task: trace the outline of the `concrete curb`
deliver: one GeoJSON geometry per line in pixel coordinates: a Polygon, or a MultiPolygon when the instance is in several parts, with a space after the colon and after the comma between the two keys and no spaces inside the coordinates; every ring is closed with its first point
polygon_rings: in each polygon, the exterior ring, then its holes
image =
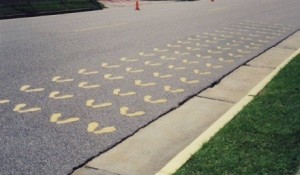
{"type": "Polygon", "coordinates": [[[243,109],[248,103],[252,101],[257,94],[272,80],[274,76],[276,76],[280,70],[284,67],[296,56],[300,53],[300,49],[298,49],[290,56],[278,66],[266,77],[257,85],[251,90],[237,103],[229,110],[223,115],[213,124],[204,132],[189,145],[179,153],[160,170],[155,175],[169,175],[174,173],[184,164],[188,161],[190,157],[200,149],[201,149],[203,145],[207,142],[221,129],[243,109]]]}

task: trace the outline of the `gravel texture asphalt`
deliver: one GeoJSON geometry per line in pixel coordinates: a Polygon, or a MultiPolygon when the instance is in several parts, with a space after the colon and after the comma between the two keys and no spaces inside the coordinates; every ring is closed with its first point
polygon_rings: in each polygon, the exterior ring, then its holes
{"type": "Polygon", "coordinates": [[[299,29],[300,4],[298,0],[288,0],[283,2],[279,0],[243,0],[230,0],[212,3],[208,1],[181,2],[144,6],[138,12],[128,7],[72,14],[5,20],[0,21],[0,93],[0,172],[5,175],[43,174],[56,175],[67,174],[91,158],[109,149],[163,114],[179,106],[182,102],[198,93],[255,56],[273,46],[299,29]]]}

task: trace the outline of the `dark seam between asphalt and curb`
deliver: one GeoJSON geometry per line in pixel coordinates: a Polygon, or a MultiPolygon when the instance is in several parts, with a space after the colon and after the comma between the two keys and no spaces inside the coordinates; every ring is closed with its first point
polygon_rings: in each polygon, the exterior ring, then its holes
{"type": "Polygon", "coordinates": [[[217,101],[229,103],[233,104],[236,102],[230,101],[219,99],[213,98],[201,96],[202,95],[198,95],[195,97],[202,98],[212,100],[217,101]]]}
{"type": "Polygon", "coordinates": [[[223,75],[218,79],[210,85],[200,90],[196,94],[188,96],[183,101],[178,103],[178,105],[172,108],[151,121],[138,129],[131,134],[121,140],[115,144],[108,148],[103,151],[99,152],[100,153],[96,155],[86,160],[86,161],[79,165],[75,167],[71,171],[68,175],[71,175],[77,170],[84,167],[90,161],[104,153],[108,152],[109,150],[114,148],[119,144],[120,144],[127,139],[134,135],[138,132],[157,120],[163,116],[175,110],[200,93],[204,91],[209,88],[211,88],[218,84],[224,78],[233,72],[240,67],[247,64],[249,62],[255,58],[256,58],[280,43],[296,33],[296,32],[300,31],[300,27],[293,32],[285,37],[264,50],[263,50],[258,54],[247,60],[239,65],[237,65],[237,67],[226,74],[223,75]]]}

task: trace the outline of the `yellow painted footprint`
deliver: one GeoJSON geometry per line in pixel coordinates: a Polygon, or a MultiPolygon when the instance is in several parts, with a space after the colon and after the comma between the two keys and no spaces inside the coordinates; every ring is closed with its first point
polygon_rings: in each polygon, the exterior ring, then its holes
{"type": "Polygon", "coordinates": [[[216,69],[224,67],[221,65],[213,65],[210,63],[206,63],[206,67],[211,68],[215,68],[216,69]]]}
{"type": "Polygon", "coordinates": [[[125,78],[122,76],[112,76],[112,74],[105,74],[104,77],[105,79],[112,80],[117,80],[125,78]]]}
{"type": "Polygon", "coordinates": [[[144,111],[140,111],[129,113],[128,110],[129,112],[129,108],[127,107],[121,107],[120,110],[120,114],[124,116],[131,117],[136,117],[144,115],[146,113],[144,111]]]}
{"type": "Polygon", "coordinates": [[[189,55],[191,53],[177,51],[175,51],[173,52],[177,55],[189,55]]]}
{"type": "Polygon", "coordinates": [[[71,82],[75,80],[73,79],[62,79],[62,77],[60,76],[56,76],[54,77],[53,77],[51,81],[53,82],[60,83],[71,82]]]}
{"type": "Polygon", "coordinates": [[[151,86],[155,86],[157,84],[153,82],[149,83],[144,83],[140,80],[135,80],[135,85],[143,87],[151,86]]]}
{"type": "Polygon", "coordinates": [[[202,72],[198,69],[196,69],[192,71],[196,74],[203,75],[210,75],[212,73],[210,72],[202,72]]]}
{"type": "Polygon", "coordinates": [[[25,113],[34,112],[41,111],[41,108],[36,107],[30,108],[24,108],[28,105],[24,104],[18,104],[18,106],[17,104],[13,110],[15,112],[21,113],[25,113]]]}
{"type": "Polygon", "coordinates": [[[135,62],[139,60],[137,59],[129,59],[126,57],[120,58],[121,61],[128,62],[135,62]]]}
{"type": "Polygon", "coordinates": [[[181,76],[180,81],[187,84],[192,84],[199,83],[199,80],[190,80],[188,81],[186,77],[182,77],[181,76]]]}
{"type": "Polygon", "coordinates": [[[185,67],[176,67],[173,65],[169,65],[168,68],[170,69],[179,70],[183,70],[187,68],[185,67]]]}
{"type": "Polygon", "coordinates": [[[30,89],[32,87],[29,85],[25,85],[21,87],[20,90],[20,91],[25,92],[40,92],[44,91],[44,88],[40,88],[30,89]]]}
{"type": "Polygon", "coordinates": [[[234,60],[226,60],[223,58],[219,58],[219,61],[223,62],[230,63],[234,62],[234,60]]]}
{"type": "Polygon", "coordinates": [[[169,49],[164,49],[154,48],[153,50],[157,52],[167,52],[168,50],[169,49]]]}
{"type": "Polygon", "coordinates": [[[154,54],[150,53],[152,54],[147,54],[143,52],[140,52],[139,55],[141,56],[148,57],[156,55],[154,54]]]}
{"type": "Polygon", "coordinates": [[[162,56],[160,58],[163,60],[175,60],[177,58],[172,57],[162,56]]]}
{"type": "Polygon", "coordinates": [[[147,61],[143,64],[150,66],[159,66],[163,64],[160,63],[154,63],[150,61],[147,61]]]}
{"type": "Polygon", "coordinates": [[[97,85],[89,85],[88,82],[82,82],[80,83],[79,83],[78,87],[85,89],[88,89],[97,88],[101,86],[96,84],[97,85]]]}
{"type": "Polygon", "coordinates": [[[101,66],[105,68],[118,68],[121,66],[119,65],[110,65],[107,63],[102,63],[102,65],[101,66]]]}
{"type": "Polygon", "coordinates": [[[114,127],[107,127],[100,129],[99,128],[99,123],[97,122],[92,122],[88,124],[87,132],[95,134],[100,134],[111,133],[116,131],[116,128],[114,127]]]}
{"type": "Polygon", "coordinates": [[[169,74],[165,75],[162,75],[158,72],[154,72],[153,75],[154,77],[163,78],[169,78],[173,76],[169,74]]]}
{"type": "Polygon", "coordinates": [[[71,98],[74,96],[72,95],[60,95],[60,92],[58,91],[54,91],[49,94],[49,98],[56,99],[66,99],[71,98]]]}
{"type": "Polygon", "coordinates": [[[0,100],[0,104],[5,104],[10,102],[10,100],[6,99],[4,100],[0,100]]]}
{"type": "Polygon", "coordinates": [[[164,89],[166,92],[175,93],[179,93],[184,92],[184,89],[171,89],[171,86],[165,86],[164,89]]]}
{"type": "Polygon", "coordinates": [[[166,99],[162,99],[152,100],[152,96],[148,95],[144,97],[144,101],[149,103],[154,104],[166,103],[168,100],[166,99]]]}
{"type": "Polygon", "coordinates": [[[128,67],[127,66],[126,71],[132,73],[137,73],[144,72],[144,70],[142,69],[133,69],[132,67],[128,67]]]}
{"type": "Polygon", "coordinates": [[[86,105],[87,107],[96,108],[103,108],[107,107],[112,106],[112,103],[107,103],[95,104],[94,105],[95,101],[94,99],[91,99],[86,101],[86,105]]]}
{"type": "Polygon", "coordinates": [[[72,117],[65,119],[59,119],[63,116],[62,115],[61,113],[55,113],[51,115],[50,120],[51,123],[62,124],[66,124],[76,122],[80,120],[80,118],[78,117],[72,117]]]}
{"type": "Polygon", "coordinates": [[[81,69],[77,72],[80,74],[85,75],[97,74],[100,72],[96,71],[88,71],[85,69],[81,69]]]}
{"type": "Polygon", "coordinates": [[[126,96],[135,95],[136,93],[135,92],[131,92],[121,93],[121,89],[117,88],[118,89],[114,89],[113,92],[114,95],[122,96],[126,96]]]}
{"type": "Polygon", "coordinates": [[[182,60],[183,63],[188,64],[199,64],[199,61],[189,61],[186,59],[182,60]]]}

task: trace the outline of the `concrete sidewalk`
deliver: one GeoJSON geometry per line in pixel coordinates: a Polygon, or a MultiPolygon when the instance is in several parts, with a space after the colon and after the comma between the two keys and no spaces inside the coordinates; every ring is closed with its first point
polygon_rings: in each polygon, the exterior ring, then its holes
{"type": "Polygon", "coordinates": [[[146,127],[141,129],[135,134],[118,145],[101,155],[93,159],[84,166],[73,173],[73,175],[137,175],[172,174],[182,163],[175,164],[173,159],[177,154],[183,150],[199,136],[209,129],[211,125],[217,121],[222,116],[239,102],[254,87],[258,84],[283,62],[292,55],[295,54],[300,47],[300,31],[294,34],[274,47],[245,64],[240,67],[224,78],[216,85],[205,90],[187,101],[181,106],[150,124],[146,127]],[[165,166],[171,161],[172,166],[167,168],[165,166]]]}

